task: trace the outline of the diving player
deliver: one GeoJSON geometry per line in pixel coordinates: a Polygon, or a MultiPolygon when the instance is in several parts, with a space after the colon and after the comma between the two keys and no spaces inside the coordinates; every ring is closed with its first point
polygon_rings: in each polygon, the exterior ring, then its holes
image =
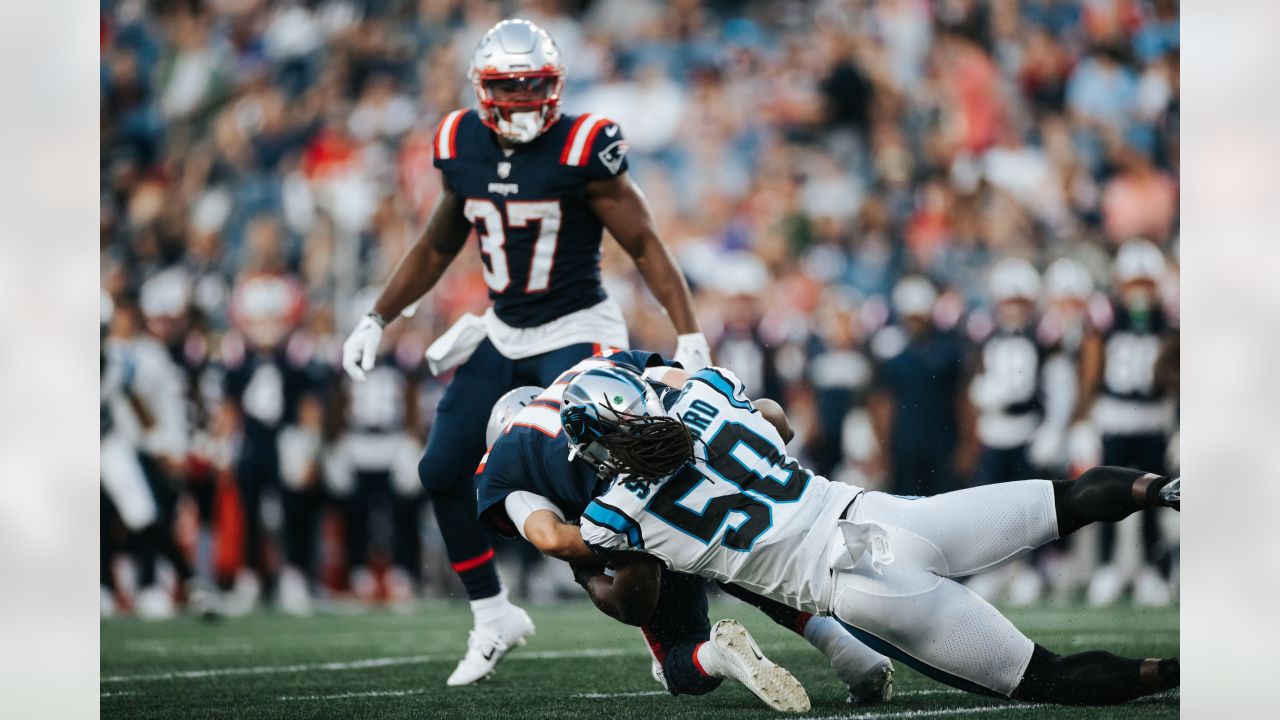
{"type": "MultiPolygon", "coordinates": [[[[480,516],[508,537],[518,532],[546,554],[557,557],[562,550],[561,537],[577,538],[577,528],[567,522],[578,518],[596,494],[606,491],[610,480],[601,477],[591,463],[571,457],[558,412],[560,394],[575,375],[594,368],[624,367],[645,377],[656,389],[674,389],[660,383],[682,383],[688,373],[671,367],[657,354],[640,351],[621,351],[602,357],[587,358],[564,373],[549,388],[516,388],[494,406],[486,436],[492,445],[476,475],[480,516]]],[[[724,637],[739,630],[723,621],[712,628],[708,621],[704,579],[678,573],[658,573],[655,565],[641,555],[635,563],[621,562],[611,578],[596,568],[575,565],[575,575],[601,610],[620,621],[641,626],[654,660],[654,673],[672,694],[703,694],[717,687],[724,672],[736,678],[776,710],[794,709],[784,691],[793,686],[784,671],[727,645],[724,637]]],[[[892,694],[892,663],[845,633],[835,621],[800,611],[723,583],[724,591],[763,610],[772,620],[802,636],[827,656],[835,672],[850,689],[850,702],[887,702],[892,694]]],[[[785,424],[781,410],[771,401],[756,401],[761,407],[776,409],[775,419],[785,424]]]]}
{"type": "Polygon", "coordinates": [[[469,73],[480,108],[452,111],[440,123],[434,143],[435,165],[443,173],[443,189],[422,236],[399,265],[372,309],[344,343],[343,366],[356,381],[372,370],[384,326],[434,286],[475,228],[484,262],[484,277],[494,304],[481,319],[467,315],[427,351],[433,373],[459,366],[441,401],[418,471],[441,527],[450,561],[464,583],[476,618],[467,653],[447,683],[462,686],[485,678],[510,648],[525,641],[535,630],[524,611],[510,603],[494,569],[493,552],[476,518],[471,477],[484,451],[484,430],[492,404],[506,391],[523,384],[549,385],[560,372],[604,346],[627,347],[628,337],[620,307],[603,292],[600,267],[602,230],[606,229],[628,253],[678,332],[676,358],[687,367],[698,368],[710,363],[709,345],[698,329],[687,284],[658,234],[644,198],[627,173],[626,143],[618,126],[601,115],[562,116],[558,106],[566,72],[558,48],[546,31],[524,20],[506,20],[489,30],[478,44],[469,73]]]}
{"type": "Polygon", "coordinates": [[[763,418],[734,374],[715,367],[696,372],[674,397],[661,399],[634,374],[620,367],[583,371],[563,391],[560,415],[571,448],[616,480],[584,511],[579,543],[568,551],[575,555],[645,552],[672,569],[730,582],[803,611],[833,615],[864,643],[940,681],[968,691],[1024,701],[1076,704],[1114,704],[1175,687],[1180,683],[1178,659],[1128,659],[1097,651],[1061,657],[1032,642],[994,608],[953,579],[997,566],[1094,521],[1114,522],[1147,506],[1180,506],[1180,481],[1133,470],[1098,466],[1071,483],[1031,480],[972,488],[926,498],[905,498],[834,482],[814,475],[789,456],[775,426],[763,418]]]}

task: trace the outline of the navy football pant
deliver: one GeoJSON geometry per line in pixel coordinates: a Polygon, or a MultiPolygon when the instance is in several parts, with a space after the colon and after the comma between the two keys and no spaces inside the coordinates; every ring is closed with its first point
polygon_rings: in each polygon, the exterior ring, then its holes
{"type": "MultiPolygon", "coordinates": [[[[1165,455],[1168,439],[1161,433],[1134,435],[1103,435],[1102,440],[1103,465],[1132,468],[1161,475],[1165,474],[1165,455]]],[[[1168,551],[1162,540],[1155,508],[1146,508],[1141,511],[1141,530],[1143,549],[1143,558],[1146,563],[1159,566],[1162,572],[1168,573],[1168,551]]],[[[1100,562],[1104,564],[1111,562],[1114,558],[1116,530],[1114,525],[1107,524],[1100,527],[1100,562]]]]}
{"type": "Polygon", "coordinates": [[[575,344],[533,357],[516,360],[504,357],[487,338],[456,371],[437,407],[437,412],[419,468],[419,475],[432,503],[452,567],[459,574],[471,601],[498,595],[501,588],[493,563],[493,550],[478,520],[473,476],[485,451],[485,429],[493,405],[503,394],[516,387],[530,385],[546,387],[560,374],[578,362],[594,354],[599,346],[588,343],[575,344]]]}

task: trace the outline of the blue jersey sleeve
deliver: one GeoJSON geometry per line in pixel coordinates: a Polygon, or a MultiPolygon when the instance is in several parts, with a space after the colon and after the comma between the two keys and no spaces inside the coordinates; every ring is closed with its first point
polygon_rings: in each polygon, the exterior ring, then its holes
{"type": "Polygon", "coordinates": [[[639,350],[621,350],[608,355],[608,360],[626,367],[634,372],[641,373],[648,368],[660,366],[675,367],[674,361],[666,358],[657,353],[639,350]]]}
{"type": "Polygon", "coordinates": [[[516,529],[507,516],[504,504],[506,497],[515,491],[529,489],[527,479],[528,473],[524,465],[516,438],[510,435],[503,435],[495,444],[482,461],[477,471],[475,481],[478,517],[489,524],[506,537],[515,537],[516,529]]]}
{"type": "Polygon", "coordinates": [[[590,140],[590,146],[584,159],[587,174],[592,177],[613,177],[626,172],[628,168],[627,151],[628,147],[619,125],[607,119],[595,129],[590,140]]]}

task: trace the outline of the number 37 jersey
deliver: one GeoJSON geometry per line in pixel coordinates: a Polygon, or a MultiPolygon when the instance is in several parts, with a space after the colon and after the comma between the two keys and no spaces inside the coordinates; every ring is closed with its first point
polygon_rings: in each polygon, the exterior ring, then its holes
{"type": "Polygon", "coordinates": [[[479,241],[485,279],[497,318],[513,328],[533,328],[605,300],[600,271],[603,224],[587,204],[586,187],[590,181],[619,175],[627,170],[626,144],[618,125],[600,115],[563,116],[533,141],[504,151],[493,132],[483,125],[474,110],[458,110],[447,115],[440,123],[434,139],[434,164],[442,171],[445,184],[462,199],[464,213],[479,241]]]}
{"type": "Polygon", "coordinates": [[[639,550],[658,557],[672,570],[712,577],[812,612],[823,612],[831,594],[830,549],[838,534],[836,523],[862,489],[816,476],[788,455],[778,431],[751,405],[737,376],[721,368],[708,368],[694,374],[681,390],[664,398],[670,415],[679,417],[695,436],[695,460],[670,478],[653,485],[619,479],[589,505],[582,516],[581,533],[585,543],[600,551],[639,550]]]}

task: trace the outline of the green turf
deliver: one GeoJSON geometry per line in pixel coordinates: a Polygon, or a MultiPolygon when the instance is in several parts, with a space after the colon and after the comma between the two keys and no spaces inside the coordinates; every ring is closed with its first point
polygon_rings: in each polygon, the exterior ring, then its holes
{"type": "MultiPolygon", "coordinates": [[[[101,709],[103,717],[282,718],[624,718],[777,718],[740,686],[729,682],[705,697],[672,697],[657,693],[639,631],[610,620],[582,602],[530,610],[539,630],[527,647],[513,651],[491,680],[469,688],[445,688],[444,682],[464,648],[470,617],[464,605],[432,602],[407,613],[378,612],[336,613],[301,619],[262,614],[209,625],[190,618],[151,624],[125,619],[101,624],[101,709]],[[616,697],[576,697],[580,695],[641,693],[616,697]]],[[[804,717],[969,718],[1033,719],[1060,718],[1171,718],[1178,714],[1177,692],[1100,710],[1023,706],[959,693],[899,665],[896,680],[898,695],[888,707],[852,708],[844,703],[845,693],[819,654],[751,608],[727,599],[713,604],[711,618],[736,617],[744,622],[770,657],[789,668],[807,687],[814,709],[804,717]]],[[[1124,607],[1102,611],[1073,608],[1014,610],[1008,614],[1031,638],[1062,653],[1098,648],[1130,656],[1166,656],[1178,653],[1177,610],[1143,610],[1124,607]]]]}

